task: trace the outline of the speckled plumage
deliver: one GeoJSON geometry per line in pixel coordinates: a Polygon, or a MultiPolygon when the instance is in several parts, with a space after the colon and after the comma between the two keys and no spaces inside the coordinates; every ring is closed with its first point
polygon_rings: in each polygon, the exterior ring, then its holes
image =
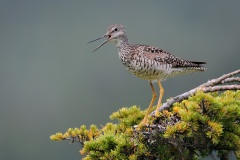
{"type": "Polygon", "coordinates": [[[115,32],[121,32],[121,34],[116,41],[117,43],[118,53],[121,61],[126,68],[128,70],[135,75],[140,78],[148,80],[159,80],[163,81],[167,78],[176,76],[177,75],[189,73],[199,71],[203,71],[206,69],[201,65],[205,62],[197,62],[185,60],[179,58],[173,55],[168,52],[156,47],[145,45],[134,44],[130,44],[125,33],[123,26],[119,25],[113,25],[108,28],[107,34],[111,35],[115,32]],[[115,31],[116,27],[118,31],[115,31]]]}
{"type": "Polygon", "coordinates": [[[93,52],[109,41],[113,41],[117,44],[118,52],[119,57],[125,68],[138,77],[150,81],[150,85],[152,90],[152,99],[150,103],[148,111],[143,121],[145,125],[146,120],[154,101],[156,97],[156,93],[151,82],[156,79],[160,88],[160,95],[157,108],[159,109],[162,98],[164,90],[160,82],[168,78],[183,74],[206,70],[206,68],[202,65],[207,63],[201,62],[185,60],[179,58],[173,55],[168,52],[156,47],[147,45],[134,44],[130,44],[129,42],[123,26],[118,24],[111,25],[108,29],[107,29],[107,33],[102,37],[101,37],[89,42],[93,42],[102,38],[107,38],[107,40],[105,41],[93,51],[93,52]]]}

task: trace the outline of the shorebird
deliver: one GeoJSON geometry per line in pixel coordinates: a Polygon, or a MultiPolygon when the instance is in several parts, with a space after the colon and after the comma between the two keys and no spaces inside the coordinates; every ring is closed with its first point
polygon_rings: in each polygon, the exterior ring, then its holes
{"type": "Polygon", "coordinates": [[[156,98],[156,93],[153,86],[152,82],[157,81],[160,90],[159,93],[160,93],[159,97],[155,116],[157,116],[160,108],[162,99],[164,92],[163,85],[160,83],[168,78],[183,74],[186,74],[194,72],[207,70],[204,66],[205,62],[193,61],[181,59],[166,51],[160,48],[148,45],[134,44],[129,43],[125,30],[123,26],[118,24],[115,24],[110,26],[107,30],[106,34],[101,37],[87,43],[90,43],[103,38],[107,39],[92,52],[94,52],[106,43],[110,41],[117,43],[118,53],[119,57],[122,63],[128,71],[129,70],[132,74],[138,77],[149,81],[152,93],[152,97],[146,114],[139,126],[146,125],[147,122],[147,118],[151,111],[153,105],[156,98]]]}

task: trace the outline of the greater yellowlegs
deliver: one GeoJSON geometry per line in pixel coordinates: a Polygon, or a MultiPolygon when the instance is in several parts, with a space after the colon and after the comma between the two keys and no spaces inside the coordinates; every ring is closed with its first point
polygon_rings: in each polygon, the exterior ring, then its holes
{"type": "Polygon", "coordinates": [[[149,114],[156,98],[156,93],[153,86],[152,81],[156,80],[159,86],[160,90],[160,95],[158,101],[156,112],[156,115],[158,115],[158,111],[161,105],[161,103],[164,92],[161,82],[162,81],[168,78],[183,74],[206,70],[206,68],[202,65],[207,63],[203,62],[184,60],[179,58],[162,49],[153,46],[136,44],[130,44],[123,26],[118,24],[114,24],[107,29],[107,33],[103,36],[89,42],[90,43],[103,38],[107,38],[107,40],[105,41],[92,52],[95,51],[109,41],[113,41],[117,44],[118,52],[119,57],[121,61],[126,68],[128,70],[136,76],[145,80],[149,80],[152,93],[152,98],[150,103],[146,114],[141,124],[142,125],[146,124],[147,120],[147,117],[149,114]]]}

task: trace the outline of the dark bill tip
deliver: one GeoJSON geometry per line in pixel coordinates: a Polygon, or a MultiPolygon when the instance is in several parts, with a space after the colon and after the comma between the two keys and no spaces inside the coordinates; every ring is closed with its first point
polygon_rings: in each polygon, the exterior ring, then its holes
{"type": "Polygon", "coordinates": [[[102,46],[110,40],[107,40],[105,41],[100,45],[93,51],[92,50],[92,54],[94,52],[102,46]]]}
{"type": "Polygon", "coordinates": [[[98,38],[88,42],[88,43],[92,43],[93,42],[101,39],[107,37],[107,40],[105,41],[95,49],[92,53],[94,52],[102,46],[109,41],[110,36],[106,35],[103,36],[98,38]]]}
{"type": "Polygon", "coordinates": [[[90,41],[86,43],[91,43],[95,41],[99,40],[105,37],[106,36],[101,36],[103,37],[100,37],[91,41],[90,41]]]}

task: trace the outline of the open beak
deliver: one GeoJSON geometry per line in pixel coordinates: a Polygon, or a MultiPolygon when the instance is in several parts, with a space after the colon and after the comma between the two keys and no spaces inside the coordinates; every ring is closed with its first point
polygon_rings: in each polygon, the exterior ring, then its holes
{"type": "Polygon", "coordinates": [[[106,43],[110,40],[110,36],[109,35],[105,35],[101,37],[94,40],[88,42],[88,43],[92,43],[93,42],[101,39],[107,37],[107,40],[106,40],[94,50],[93,49],[92,54],[94,52],[106,43]]]}

